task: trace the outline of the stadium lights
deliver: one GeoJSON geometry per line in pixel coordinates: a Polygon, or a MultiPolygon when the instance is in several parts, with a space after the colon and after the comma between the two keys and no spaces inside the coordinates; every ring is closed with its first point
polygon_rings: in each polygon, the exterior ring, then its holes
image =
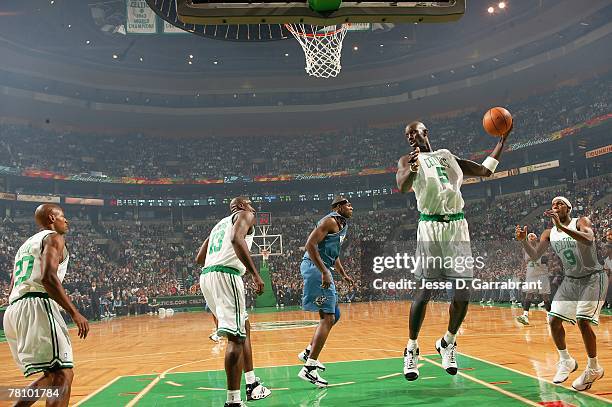
{"type": "Polygon", "coordinates": [[[140,58],[139,56],[139,61],[142,62],[144,61],[142,60],[144,60],[142,56],[140,58]]]}
{"type": "Polygon", "coordinates": [[[118,55],[117,54],[113,54],[112,57],[114,59],[118,59],[118,55]]]}
{"type": "Polygon", "coordinates": [[[353,51],[358,51],[359,49],[359,47],[358,46],[354,46],[353,49],[353,51]]]}
{"type": "Polygon", "coordinates": [[[86,45],[90,45],[91,41],[90,40],[86,40],[85,43],[86,45]]]}
{"type": "Polygon", "coordinates": [[[214,60],[216,61],[213,61],[213,64],[216,65],[218,64],[218,61],[214,60]]]}
{"type": "Polygon", "coordinates": [[[500,9],[505,9],[506,5],[506,3],[502,1],[503,2],[499,2],[498,7],[500,9]]]}
{"type": "Polygon", "coordinates": [[[488,7],[487,11],[489,14],[493,14],[495,10],[494,7],[490,6],[491,7],[488,7]]]}

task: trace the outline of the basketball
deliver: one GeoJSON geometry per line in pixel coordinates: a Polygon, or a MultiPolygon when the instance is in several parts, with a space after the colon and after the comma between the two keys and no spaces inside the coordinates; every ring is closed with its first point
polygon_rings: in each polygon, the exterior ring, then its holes
{"type": "Polygon", "coordinates": [[[493,136],[501,136],[509,131],[512,125],[513,121],[512,116],[508,110],[502,107],[493,107],[486,112],[483,118],[483,127],[487,133],[493,136]]]}

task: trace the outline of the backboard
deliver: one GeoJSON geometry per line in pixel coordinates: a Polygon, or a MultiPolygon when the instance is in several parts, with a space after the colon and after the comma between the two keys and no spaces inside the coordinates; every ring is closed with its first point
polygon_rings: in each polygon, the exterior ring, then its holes
{"type": "Polygon", "coordinates": [[[316,12],[311,9],[307,0],[299,1],[290,1],[268,0],[259,1],[203,0],[176,0],[178,18],[185,24],[279,24],[298,23],[322,26],[350,23],[408,23],[412,22],[423,23],[442,22],[458,20],[465,12],[465,0],[455,0],[427,2],[381,1],[342,1],[338,10],[329,12],[321,13],[316,12]]]}

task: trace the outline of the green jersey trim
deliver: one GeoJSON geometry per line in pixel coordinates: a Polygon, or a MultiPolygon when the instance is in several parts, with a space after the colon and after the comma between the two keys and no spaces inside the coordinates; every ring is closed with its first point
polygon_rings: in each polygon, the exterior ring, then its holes
{"type": "Polygon", "coordinates": [[[434,214],[428,214],[420,213],[419,220],[422,221],[448,222],[452,221],[461,220],[465,219],[464,213],[460,212],[460,213],[442,215],[434,214]]]}
{"type": "Polygon", "coordinates": [[[226,273],[239,276],[241,275],[240,271],[232,267],[220,265],[213,265],[215,266],[203,267],[201,270],[201,274],[205,274],[211,272],[219,272],[226,273]]]}
{"type": "Polygon", "coordinates": [[[39,298],[48,299],[50,298],[48,294],[47,293],[39,292],[29,292],[16,299],[10,303],[11,305],[15,303],[20,300],[27,298],[39,298]]]}

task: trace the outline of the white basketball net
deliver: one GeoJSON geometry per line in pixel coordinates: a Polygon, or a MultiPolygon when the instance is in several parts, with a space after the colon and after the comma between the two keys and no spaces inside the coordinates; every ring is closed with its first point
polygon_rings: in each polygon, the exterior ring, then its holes
{"type": "Polygon", "coordinates": [[[324,78],[336,77],[341,69],[341,61],[342,43],[350,24],[335,25],[329,26],[314,26],[306,24],[296,23],[285,24],[285,26],[299,42],[305,54],[306,65],[305,69],[308,74],[315,77],[324,78]]]}

